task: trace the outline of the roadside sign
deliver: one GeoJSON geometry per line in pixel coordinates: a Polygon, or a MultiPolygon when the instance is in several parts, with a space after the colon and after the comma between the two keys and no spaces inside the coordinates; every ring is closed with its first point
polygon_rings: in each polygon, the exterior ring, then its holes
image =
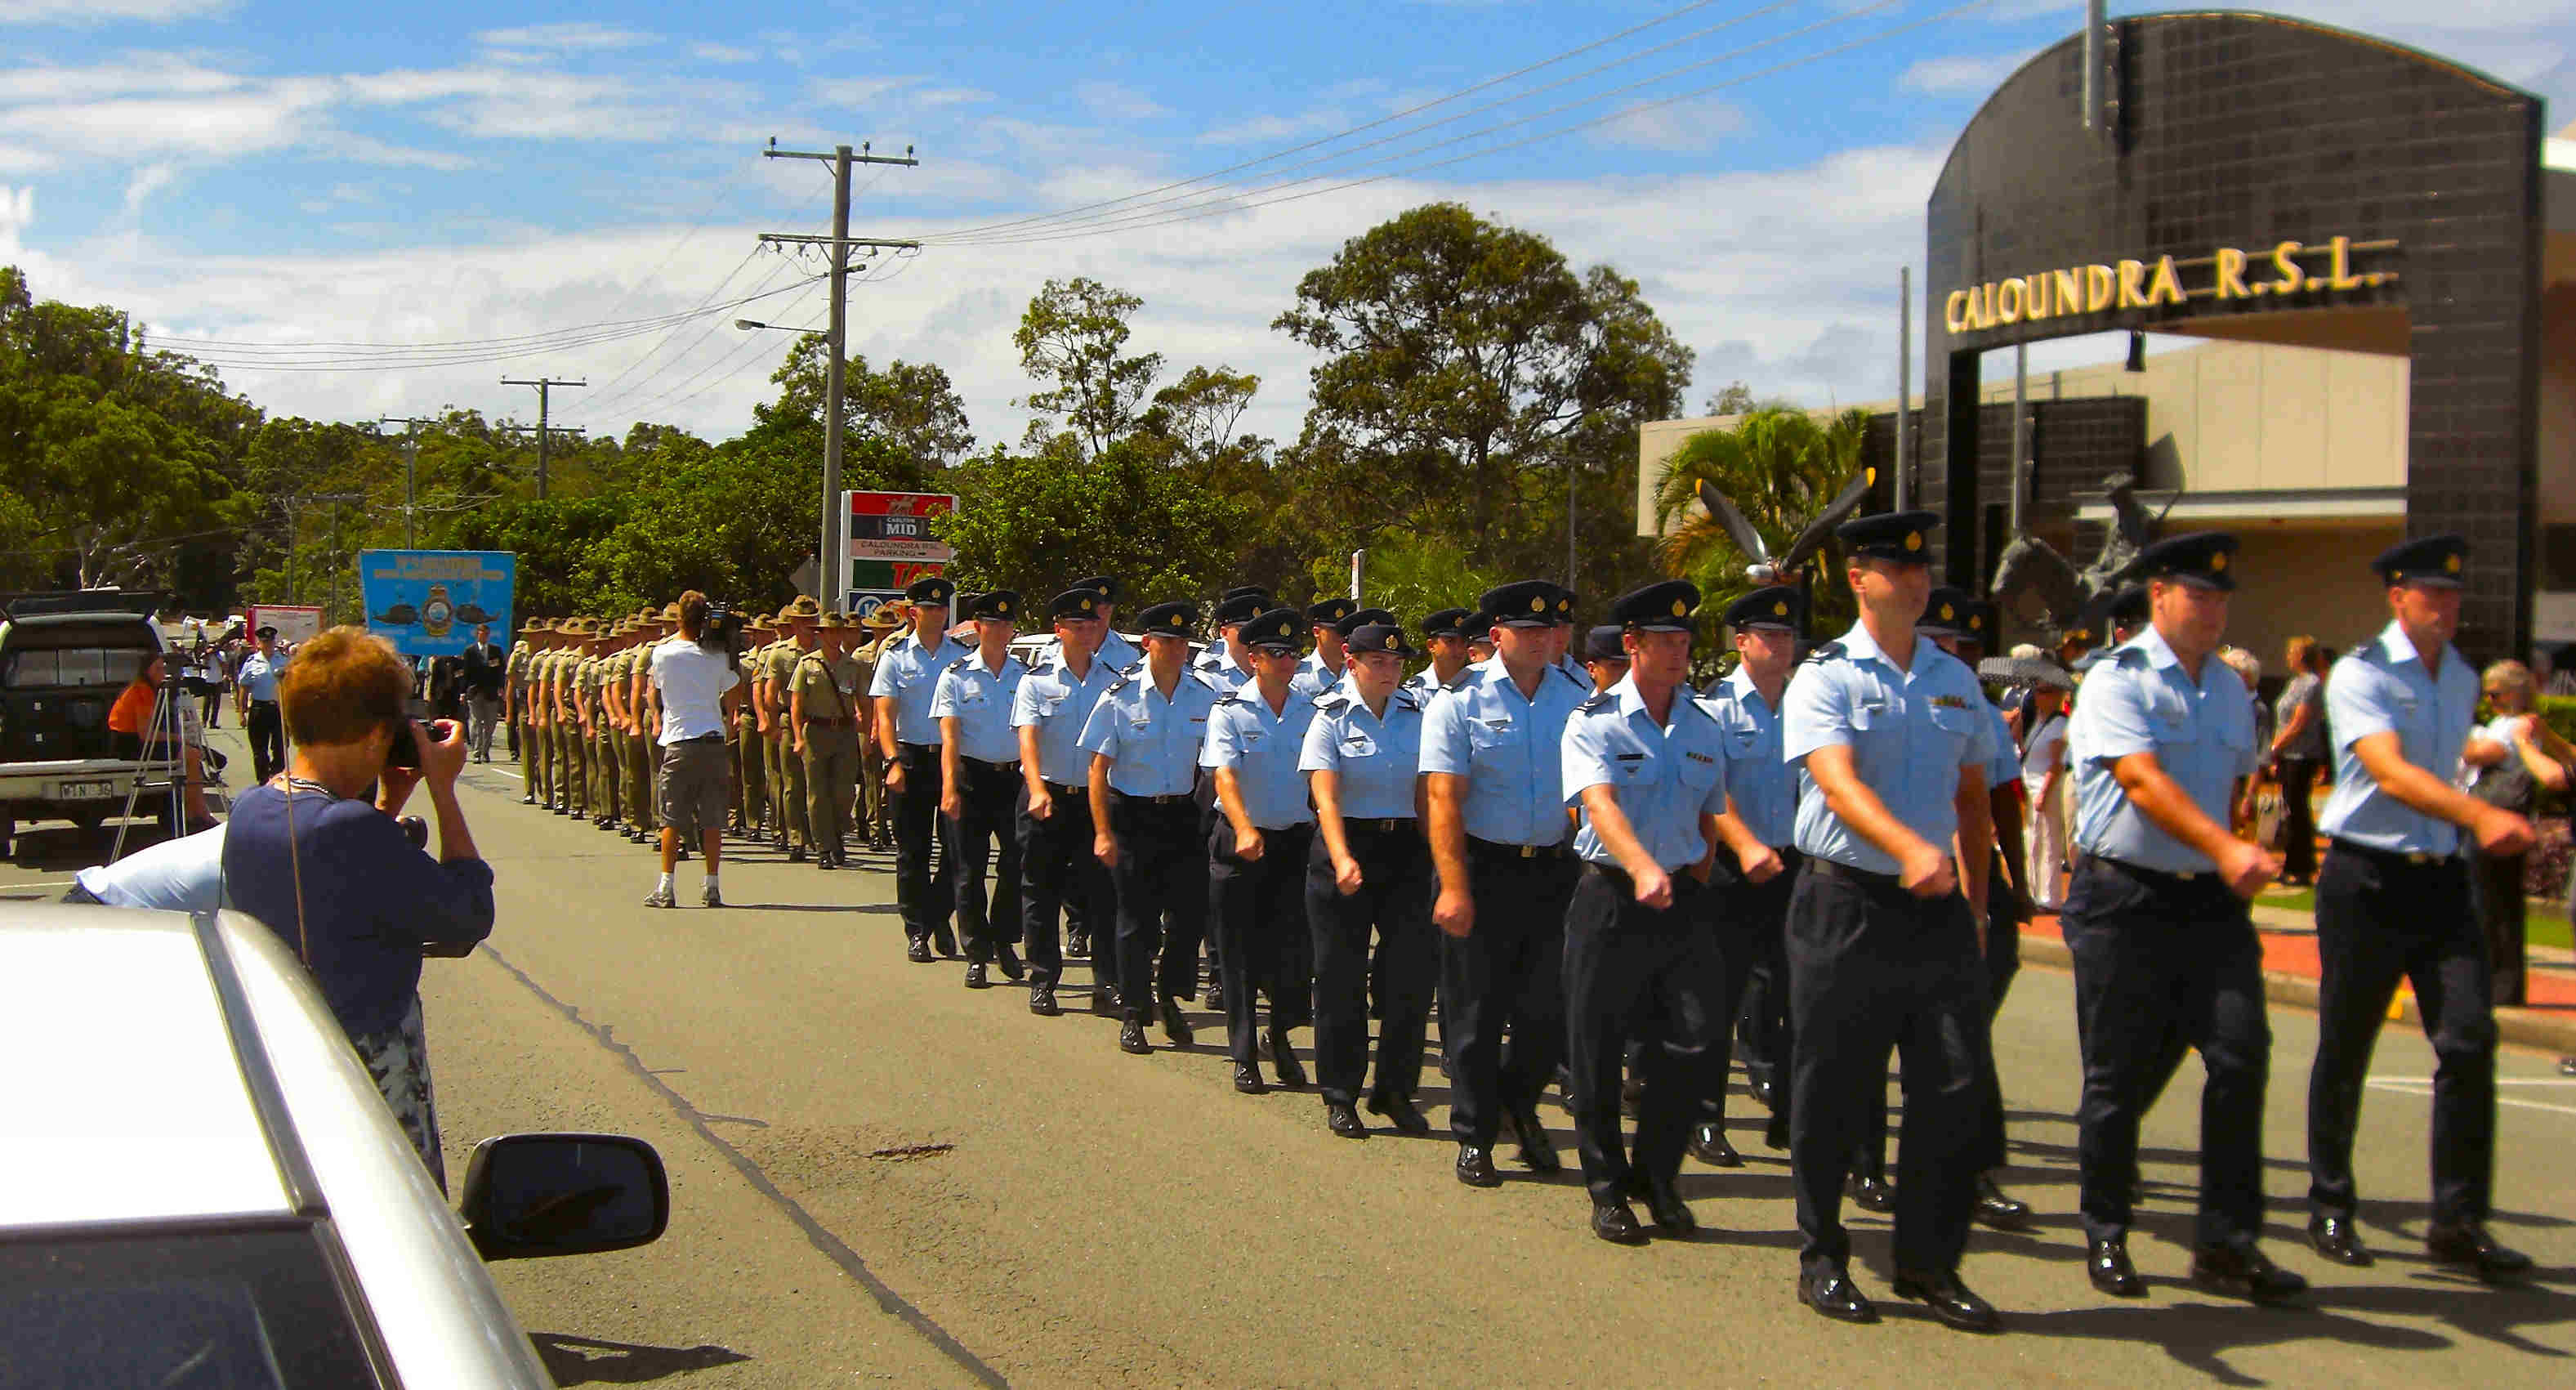
{"type": "Polygon", "coordinates": [[[956,510],[956,494],[846,490],[842,515],[842,556],[849,571],[839,589],[848,595],[901,589],[920,577],[939,574],[953,555],[952,547],[932,536],[929,519],[956,510]]]}
{"type": "Polygon", "coordinates": [[[863,619],[874,613],[876,609],[887,603],[900,601],[903,597],[903,590],[852,590],[848,592],[842,610],[847,616],[863,619]]]}
{"type": "Polygon", "coordinates": [[[475,626],[489,622],[501,635],[511,632],[516,555],[505,552],[402,550],[366,550],[359,555],[361,591],[368,631],[391,640],[398,651],[407,656],[459,655],[473,644],[475,626]]]}
{"type": "Polygon", "coordinates": [[[261,626],[275,627],[279,642],[291,644],[303,642],[319,635],[322,629],[323,608],[316,606],[287,605],[251,605],[245,610],[246,634],[255,634],[261,626]]]}

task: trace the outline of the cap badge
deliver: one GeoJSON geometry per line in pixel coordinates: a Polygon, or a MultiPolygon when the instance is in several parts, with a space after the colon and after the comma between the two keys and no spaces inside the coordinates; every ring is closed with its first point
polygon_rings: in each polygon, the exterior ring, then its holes
{"type": "Polygon", "coordinates": [[[1788,612],[1787,605],[1783,602],[1775,602],[1773,609],[1775,616],[1786,616],[1788,612]]]}
{"type": "Polygon", "coordinates": [[[1951,605],[1945,604],[1941,607],[1940,616],[1944,621],[1953,619],[1954,615],[1954,611],[1951,605]]]}
{"type": "Polygon", "coordinates": [[[1083,598],[1079,604],[1080,610],[1087,613],[1093,610],[1093,601],[1088,598],[1083,598]]]}
{"type": "Polygon", "coordinates": [[[1109,595],[1109,590],[1106,585],[1098,586],[1097,591],[1101,597],[1105,599],[1109,595]]]}
{"type": "Polygon", "coordinates": [[[2444,565],[2446,572],[2455,574],[2461,571],[2462,565],[2461,558],[2455,554],[2445,556],[2444,565]]]}
{"type": "Polygon", "coordinates": [[[1982,615],[1972,615],[1967,622],[1971,630],[1977,630],[1982,628],[1982,615]]]}
{"type": "Polygon", "coordinates": [[[2210,556],[2210,567],[2213,572],[2222,572],[2228,567],[2229,557],[2225,552],[2216,552],[2210,556]]]}
{"type": "Polygon", "coordinates": [[[1676,617],[1685,616],[1688,610],[1686,602],[1676,599],[1672,605],[1671,610],[1672,615],[1676,617]]]}
{"type": "Polygon", "coordinates": [[[1530,607],[1532,612],[1543,612],[1546,605],[1545,597],[1535,596],[1531,599],[1530,607]]]}
{"type": "Polygon", "coordinates": [[[1183,614],[1175,613],[1170,616],[1170,626],[1176,629],[1182,628],[1184,624],[1183,614]]]}
{"type": "Polygon", "coordinates": [[[1908,551],[1917,551],[1921,549],[1923,542],[1922,533],[1909,531],[1906,535],[1904,543],[1905,547],[1908,551]]]}

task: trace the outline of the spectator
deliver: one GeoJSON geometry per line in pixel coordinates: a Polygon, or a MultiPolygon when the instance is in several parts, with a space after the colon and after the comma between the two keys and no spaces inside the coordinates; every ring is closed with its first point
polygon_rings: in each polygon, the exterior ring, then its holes
{"type": "MultiPolygon", "coordinates": [[[[2244,683],[2252,717],[2256,748],[2269,748],[2273,719],[2258,690],[2262,670],[2259,658],[2246,649],[2227,645],[2216,654],[2244,683]]],[[[2258,776],[2242,779],[2241,794],[2233,809],[2231,828],[2241,834],[2251,832],[2255,826],[2258,776]]]]}
{"type": "Polygon", "coordinates": [[[454,787],[465,758],[463,730],[445,720],[434,730],[405,718],[411,673],[389,643],[356,627],[342,625],[309,640],[278,682],[282,718],[294,750],[286,772],[236,800],[222,854],[226,901],[275,930],[308,969],[403,1130],[442,1189],[445,1185],[418,984],[424,946],[470,946],[488,936],[495,918],[491,868],[477,853],[454,787]],[[427,784],[441,844],[435,861],[409,840],[395,819],[414,788],[427,784]],[[417,768],[388,765],[388,755],[396,738],[410,739],[417,768]]]}
{"type": "Polygon", "coordinates": [[[2030,729],[2021,747],[2023,782],[2031,800],[2026,879],[2036,912],[2062,912],[2068,887],[2067,847],[2068,811],[2066,791],[2072,777],[2066,758],[2067,688],[2043,680],[2030,686],[2023,708],[2030,729]]]}
{"type": "MultiPolygon", "coordinates": [[[[2495,718],[2472,732],[2462,755],[2462,785],[2477,799],[2529,818],[2535,810],[2540,789],[2563,792],[2576,765],[2576,752],[2536,715],[2537,682],[2521,662],[2506,660],[2491,664],[2482,674],[2482,687],[2495,718]]],[[[2526,999],[2525,853],[2503,856],[2485,854],[2473,842],[2467,845],[2473,902],[2486,937],[2494,977],[2494,1004],[2520,1006],[2526,999]]]]}
{"type": "MultiPolygon", "coordinates": [[[[163,690],[167,657],[156,653],[143,665],[112,706],[107,719],[113,755],[124,760],[174,763],[182,774],[182,795],[188,830],[195,831],[215,823],[204,801],[202,762],[185,720],[184,694],[163,690]]],[[[180,833],[177,826],[166,826],[169,833],[180,833]]]]}
{"type": "Polygon", "coordinates": [[[255,782],[266,783],[285,764],[286,744],[278,701],[279,681],[287,666],[287,657],[277,649],[277,628],[263,624],[256,632],[257,650],[246,656],[236,672],[235,704],[252,751],[255,782]]]}
{"type": "Polygon", "coordinates": [[[2322,675],[2326,669],[2324,651],[2312,636],[2291,637],[2285,651],[2288,681],[2275,703],[2275,732],[2266,747],[2277,777],[2284,810],[2283,871],[2278,881],[2285,887],[2312,887],[2316,870],[2312,791],[2321,764],[2327,753],[2322,675]]]}
{"type": "Polygon", "coordinates": [[[453,720],[463,727],[466,719],[466,696],[462,661],[450,655],[429,658],[427,680],[427,704],[431,719],[453,720]]]}
{"type": "Polygon", "coordinates": [[[470,744],[474,761],[487,764],[491,762],[490,749],[494,727],[502,717],[507,655],[491,640],[490,624],[477,624],[474,630],[474,643],[461,655],[466,704],[469,714],[470,744]]]}
{"type": "Polygon", "coordinates": [[[661,869],[657,888],[646,905],[669,908],[674,902],[673,876],[680,848],[694,835],[705,853],[704,907],[722,907],[718,877],[731,771],[723,734],[743,682],[725,645],[705,641],[711,605],[705,594],[691,589],[678,600],[680,634],[656,645],[649,660],[648,709],[660,713],[658,742],[664,752],[656,778],[657,805],[661,822],[661,869]]]}

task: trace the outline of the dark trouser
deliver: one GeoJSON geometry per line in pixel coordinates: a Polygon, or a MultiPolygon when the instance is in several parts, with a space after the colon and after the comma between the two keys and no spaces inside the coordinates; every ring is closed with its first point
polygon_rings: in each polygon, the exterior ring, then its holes
{"type": "MultiPolygon", "coordinates": [[[[1033,984],[1052,986],[1060,981],[1063,961],[1057,919],[1060,907],[1070,922],[1077,902],[1090,922],[1112,921],[1114,898],[1109,872],[1093,851],[1094,824],[1085,787],[1050,783],[1051,816],[1041,821],[1029,815],[1026,787],[1022,786],[1015,803],[1019,848],[1023,934],[1033,984]]],[[[1114,943],[1104,942],[1090,954],[1095,990],[1115,990],[1117,959],[1114,943]]]]}
{"type": "Polygon", "coordinates": [[[1676,870],[1671,907],[1659,911],[1637,903],[1631,877],[1614,867],[1587,863],[1573,888],[1565,920],[1563,972],[1574,1121],[1582,1169],[1595,1204],[1625,1200],[1633,1171],[1664,1182],[1677,1175],[1689,1133],[1715,1080],[1710,1071],[1718,1033],[1726,1026],[1721,1003],[1725,965],[1702,910],[1703,884],[1676,870]],[[1621,1138],[1620,1085],[1625,1041],[1632,1036],[1652,1036],[1639,1059],[1643,1088],[1633,1161],[1621,1138]]]}
{"type": "Polygon", "coordinates": [[[1282,1034],[1300,1023],[1313,989],[1302,944],[1310,931],[1302,885],[1314,829],[1309,823],[1261,831],[1263,857],[1249,862],[1238,857],[1232,823],[1220,814],[1209,839],[1210,900],[1226,1009],[1229,1055],[1234,1062],[1249,1065],[1257,1061],[1258,991],[1270,998],[1269,1028],[1282,1034]]]}
{"type": "Polygon", "coordinates": [[[2407,855],[2359,849],[2339,841],[2327,856],[2315,894],[2320,961],[2319,1040],[2309,1090],[2310,1201],[2317,1214],[2352,1216],[2358,1201],[2351,1160],[2364,1081],[2375,1042],[2401,976],[2412,982],[2424,1029],[2436,1056],[2432,1096],[2432,1222],[2443,1225],[2485,1220],[2490,1208],[2495,1122],[2494,1063],[2497,1041],[2489,994],[2492,984],[2484,942],[2470,912],[2465,866],[2456,858],[2411,862],[2407,855]]]}
{"type": "Polygon", "coordinates": [[[1465,938],[1439,934],[1443,1039],[1452,1077],[1451,1128],[1459,1143],[1488,1147],[1495,1143],[1503,1114],[1531,1112],[1564,1056],[1566,1026],[1563,969],[1566,913],[1581,869],[1569,851],[1556,846],[1535,857],[1523,857],[1518,848],[1470,839],[1467,847],[1468,884],[1476,908],[1473,929],[1465,938]],[[1503,1044],[1507,1029],[1511,1037],[1508,1057],[1503,1044]]]}
{"type": "MultiPolygon", "coordinates": [[[[1703,1109],[1710,1118],[1722,1121],[1734,1047],[1741,1042],[1748,1077],[1784,1070],[1790,1054],[1785,929],[1789,901],[1803,857],[1792,847],[1779,847],[1783,870],[1759,885],[1744,879],[1731,854],[1721,845],[1717,877],[1704,904],[1718,942],[1723,968],[1718,1019],[1724,1026],[1712,1042],[1711,1087],[1703,1109]]],[[[1787,1086],[1774,1088],[1774,1112],[1787,1108],[1787,1086]]]]}
{"type": "Polygon", "coordinates": [[[2201,1103],[2200,1203],[2195,1239],[2201,1245],[2250,1245],[2260,1233],[2263,1207],[2262,1127],[2270,1045],[2259,944],[2247,907],[2214,872],[2182,878],[2092,857],[2079,862],[2061,921],[2074,968],[2084,1081],[2078,1113],[2081,1213],[2090,1239],[2124,1238],[2131,1226],[2139,1125],[2161,1083],[2169,1039],[2178,1037],[2201,1053],[2207,1076],[2201,1103]]]}
{"type": "Polygon", "coordinates": [[[2522,1006],[2526,1001],[2527,958],[2524,887],[2527,855],[2489,856],[2471,847],[2467,848],[2475,908],[2488,954],[2492,976],[2491,1003],[2504,1006],[2522,1006]]]}
{"type": "Polygon", "coordinates": [[[1372,929],[1387,972],[1372,1099],[1411,1098],[1418,1087],[1429,1012],[1439,966],[1430,911],[1433,876],[1426,843],[1411,818],[1388,820],[1345,819],[1344,832],[1349,851],[1361,868],[1362,886],[1349,895],[1341,894],[1323,834],[1318,829],[1306,859],[1305,895],[1315,975],[1316,1080],[1325,1102],[1348,1104],[1357,1102],[1368,1070],[1370,945],[1372,929]]]}
{"type": "MultiPolygon", "coordinates": [[[[1989,1051],[1981,1060],[1986,1099],[1979,1164],[1981,1170],[1999,1167],[2005,1163],[2007,1144],[1999,1080],[1990,1051],[1991,1026],[2019,969],[2018,946],[2023,915],[2017,896],[2007,887],[1998,851],[1989,870],[1986,927],[1981,962],[1986,991],[1989,1051]]],[[[1857,1172],[1884,1179],[1888,1115],[1883,1106],[1870,1120],[1867,1136],[1854,1161],[1857,1172]]],[[[2177,1068],[2190,1045],[2178,1035],[2170,1037],[2156,1074],[2164,1079],[2154,1083],[2147,1109],[2177,1068]]]]}
{"type": "Polygon", "coordinates": [[[253,701],[248,706],[245,729],[251,747],[255,784],[264,784],[285,766],[286,751],[280,709],[274,701],[253,701]]]}
{"type": "Polygon", "coordinates": [[[893,796],[896,837],[896,887],[900,914],[907,938],[925,940],[947,927],[955,899],[955,855],[941,855],[936,878],[931,865],[942,789],[941,747],[934,744],[898,744],[903,788],[893,796]]]}
{"type": "Polygon", "coordinates": [[[992,763],[960,755],[962,815],[945,823],[951,849],[957,929],[969,962],[989,962],[997,956],[996,944],[1018,944],[1022,938],[1022,857],[1014,822],[1022,789],[1018,762],[992,763]],[[999,841],[999,868],[992,887],[988,914],[986,875],[988,856],[994,842],[999,841]]]}
{"type": "Polygon", "coordinates": [[[1906,1117],[1895,1218],[1895,1263],[1900,1270],[1934,1272],[1954,1270],[1964,1249],[1986,1142],[1990,1080],[1984,971],[1964,898],[1918,899],[1890,876],[1865,873],[1811,858],[1794,888],[1787,928],[1793,1032],[1791,1156],[1804,1268],[1848,1266],[1850,1238],[1839,1217],[1843,1183],[1875,1114],[1883,1118],[1888,1058],[1892,1047],[1902,1061],[1906,1117]]]}
{"type": "MultiPolygon", "coordinates": [[[[1196,993],[1198,956],[1208,898],[1206,849],[1198,834],[1199,810],[1187,794],[1160,798],[1129,796],[1112,791],[1111,810],[1118,860],[1111,873],[1116,891],[1118,975],[1123,1016],[1135,1022],[1150,1018],[1160,1003],[1196,993]]],[[[1095,959],[1105,946],[1095,939],[1095,959]]]]}
{"type": "Polygon", "coordinates": [[[2282,758],[2275,763],[2284,810],[2283,878],[2312,879],[2317,872],[2314,823],[2310,795],[2320,769],[2319,760],[2282,758]]]}

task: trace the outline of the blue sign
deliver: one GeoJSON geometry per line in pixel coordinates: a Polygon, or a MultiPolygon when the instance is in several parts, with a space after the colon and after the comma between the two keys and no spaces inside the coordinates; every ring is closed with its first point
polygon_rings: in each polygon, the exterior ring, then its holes
{"type": "Polygon", "coordinates": [[[358,556],[367,630],[391,640],[405,656],[458,655],[473,644],[476,625],[490,623],[497,641],[506,644],[513,629],[512,612],[516,555],[507,552],[368,550],[358,556]]]}

